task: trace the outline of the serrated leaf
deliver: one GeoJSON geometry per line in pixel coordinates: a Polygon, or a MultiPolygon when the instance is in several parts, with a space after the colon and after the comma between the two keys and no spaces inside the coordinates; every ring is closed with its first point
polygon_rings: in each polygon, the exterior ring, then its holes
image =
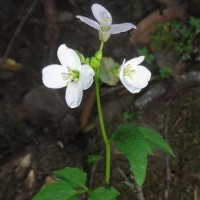
{"type": "Polygon", "coordinates": [[[90,196],[88,200],[115,200],[117,196],[121,195],[120,194],[118,191],[111,187],[112,188],[99,187],[101,188],[98,188],[95,190],[91,192],[90,191],[90,196]]]}
{"type": "MultiPolygon", "coordinates": [[[[106,72],[101,72],[99,76],[99,77],[101,80],[103,82],[109,85],[113,86],[117,84],[119,80],[119,78],[116,78],[113,74],[112,72],[108,71],[106,72]]],[[[113,70],[117,65],[118,67],[118,63],[114,63],[116,62],[111,58],[104,57],[101,62],[100,70],[113,70]]]]}
{"type": "Polygon", "coordinates": [[[54,183],[47,184],[39,193],[34,196],[32,200],[53,200],[51,199],[58,200],[77,200],[77,197],[76,192],[69,183],[60,180],[54,183]]]}
{"type": "Polygon", "coordinates": [[[150,129],[141,127],[136,125],[128,124],[119,127],[115,130],[111,139],[115,144],[119,151],[125,154],[129,161],[137,183],[141,186],[144,182],[146,174],[147,160],[147,155],[149,155],[153,154],[152,152],[152,148],[157,148],[162,150],[172,155],[174,155],[171,148],[168,145],[162,137],[162,136],[158,134],[154,131],[150,129]]]}
{"type": "Polygon", "coordinates": [[[87,174],[78,168],[76,168],[66,167],[66,168],[59,170],[53,172],[53,175],[57,178],[61,180],[69,182],[70,185],[74,188],[80,187],[87,188],[85,185],[86,183],[87,178],[87,174]]]}

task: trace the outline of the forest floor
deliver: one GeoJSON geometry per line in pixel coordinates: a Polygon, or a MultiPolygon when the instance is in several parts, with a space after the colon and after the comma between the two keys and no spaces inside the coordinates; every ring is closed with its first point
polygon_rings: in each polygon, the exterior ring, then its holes
{"type": "MultiPolygon", "coordinates": [[[[164,137],[174,151],[175,157],[171,157],[156,149],[153,156],[148,157],[147,177],[143,186],[139,188],[136,184],[128,162],[124,156],[117,151],[114,145],[112,146],[111,185],[119,191],[121,195],[116,199],[163,200],[179,200],[200,199],[200,87],[200,36],[200,0],[185,1],[179,0],[145,0],[117,0],[105,1],[101,0],[97,2],[90,0],[86,3],[82,0],[45,0],[41,1],[27,0],[14,1],[10,0],[0,0],[0,56],[1,60],[0,75],[0,199],[11,200],[29,200],[39,191],[44,184],[54,181],[52,172],[67,166],[80,168],[88,174],[88,186],[94,188],[104,184],[105,162],[105,151],[98,120],[94,91],[94,86],[84,92],[82,103],[77,109],[70,109],[66,104],[64,97],[65,89],[52,90],[43,86],[41,70],[49,64],[59,64],[57,56],[57,48],[62,44],[79,51],[86,57],[91,57],[98,49],[100,44],[96,30],[81,22],[75,15],[81,15],[93,19],[91,8],[92,3],[98,3],[104,6],[113,16],[113,23],[120,23],[129,22],[135,24],[138,29],[111,36],[104,46],[103,53],[105,57],[110,57],[120,65],[124,59],[128,60],[139,55],[147,56],[143,64],[152,71],[152,78],[147,88],[143,89],[140,94],[132,94],[122,87],[120,81],[113,87],[101,82],[101,95],[106,127],[109,136],[120,124],[133,123],[153,129],[164,137]],[[100,159],[92,164],[88,158],[97,155],[100,159]],[[24,25],[19,28],[19,24],[24,20],[24,25]],[[28,15],[26,14],[31,7],[32,11],[28,15]],[[17,34],[12,42],[13,35],[17,34]]],[[[79,199],[88,199],[83,196],[79,199]]]]}

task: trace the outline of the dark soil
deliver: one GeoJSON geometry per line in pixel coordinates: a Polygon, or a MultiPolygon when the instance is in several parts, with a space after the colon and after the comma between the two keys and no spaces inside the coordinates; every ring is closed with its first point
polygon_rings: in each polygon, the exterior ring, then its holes
{"type": "MultiPolygon", "coordinates": [[[[88,173],[88,185],[94,188],[104,184],[104,173],[105,167],[104,147],[98,123],[97,111],[95,105],[88,121],[96,127],[86,132],[75,132],[80,125],[82,111],[94,88],[84,91],[83,101],[78,109],[69,109],[65,103],[64,97],[65,89],[59,89],[55,94],[50,90],[44,89],[41,76],[41,70],[46,66],[53,63],[59,63],[56,53],[59,46],[64,43],[70,48],[78,50],[87,57],[91,57],[99,47],[99,43],[97,31],[82,23],[75,17],[77,14],[92,18],[91,5],[95,3],[99,3],[108,9],[112,15],[114,23],[130,22],[136,24],[155,10],[167,8],[164,1],[145,0],[147,1],[131,0],[91,1],[74,0],[68,1],[58,0],[53,4],[54,0],[48,1],[38,1],[38,2],[13,42],[8,57],[22,65],[22,69],[12,70],[0,69],[0,181],[0,199],[13,200],[29,200],[38,192],[45,183],[52,181],[52,171],[66,167],[64,166],[78,167],[88,173]],[[87,161],[87,156],[92,154],[101,155],[101,159],[97,162],[90,165],[87,161]],[[65,12],[69,13],[67,18],[57,21],[57,16],[65,12]],[[51,4],[53,9],[52,15],[48,14],[51,4]],[[55,95],[53,100],[51,95],[55,95]]],[[[180,82],[172,77],[170,79],[162,82],[166,87],[165,93],[154,99],[140,110],[134,105],[134,101],[149,91],[158,81],[152,81],[149,86],[139,94],[135,95],[124,92],[119,82],[115,89],[101,83],[102,100],[107,130],[110,136],[112,132],[119,124],[128,123],[136,123],[153,129],[163,135],[173,150],[176,157],[167,156],[165,153],[155,150],[155,156],[150,156],[145,183],[141,189],[136,185],[127,160],[112,145],[112,158],[111,185],[119,191],[121,196],[116,199],[139,199],[138,194],[143,193],[146,200],[150,199],[187,200],[200,198],[199,184],[200,164],[200,122],[200,95],[199,80],[189,81],[188,83],[180,82]],[[123,115],[123,111],[134,112],[136,109],[142,115],[142,119],[133,118],[125,119],[123,115]]],[[[29,0],[11,1],[0,0],[0,57],[3,58],[5,51],[19,24],[26,14],[33,1],[29,0]]],[[[130,41],[130,32],[111,36],[104,48],[104,56],[111,57],[118,63],[122,63],[124,58],[129,59],[137,56],[137,51],[130,41]]],[[[177,1],[180,5],[184,7],[188,16],[199,17],[200,9],[200,2],[196,0],[183,2],[177,1]]],[[[191,71],[199,71],[199,63],[185,63],[185,72],[191,71]]],[[[87,199],[83,195],[80,199],[87,199]]]]}

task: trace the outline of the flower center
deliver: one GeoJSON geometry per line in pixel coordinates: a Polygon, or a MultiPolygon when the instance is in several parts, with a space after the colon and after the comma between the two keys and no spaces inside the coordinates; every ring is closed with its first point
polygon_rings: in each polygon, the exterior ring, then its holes
{"type": "Polygon", "coordinates": [[[66,85],[68,85],[72,82],[77,82],[79,79],[79,71],[75,70],[71,70],[68,66],[68,72],[62,72],[61,74],[64,81],[66,81],[66,85]]]}
{"type": "Polygon", "coordinates": [[[133,70],[131,65],[128,65],[128,66],[124,68],[123,72],[123,76],[128,76],[132,81],[133,79],[132,75],[133,75],[137,73],[135,70],[133,70]]]}
{"type": "Polygon", "coordinates": [[[102,32],[107,31],[110,29],[111,22],[111,18],[106,15],[108,14],[104,11],[105,12],[101,12],[100,15],[101,20],[100,25],[102,32]]]}

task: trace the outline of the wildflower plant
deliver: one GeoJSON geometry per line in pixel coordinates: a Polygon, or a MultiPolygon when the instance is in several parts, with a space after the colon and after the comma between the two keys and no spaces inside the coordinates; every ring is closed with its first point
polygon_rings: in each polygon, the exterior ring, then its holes
{"type": "Polygon", "coordinates": [[[200,31],[200,20],[196,18],[192,17],[189,18],[183,22],[175,20],[174,20],[170,22],[162,23],[157,23],[156,26],[156,31],[152,36],[151,44],[150,44],[152,52],[158,52],[165,47],[166,47],[170,50],[176,51],[175,52],[180,62],[181,62],[192,59],[195,57],[195,61],[198,62],[199,60],[198,61],[196,54],[200,51],[194,45],[196,41],[200,31]]]}
{"type": "MultiPolygon", "coordinates": [[[[43,82],[45,86],[56,89],[67,86],[65,99],[69,107],[74,108],[79,106],[82,98],[83,91],[89,88],[92,84],[94,79],[96,91],[97,104],[101,130],[102,135],[105,146],[105,159],[106,163],[105,172],[105,181],[104,185],[97,188],[88,188],[86,183],[87,179],[87,174],[80,169],[68,167],[53,172],[53,176],[58,180],[54,183],[47,184],[40,192],[33,197],[33,200],[46,200],[50,199],[61,200],[77,200],[79,194],[88,193],[89,197],[88,200],[100,200],[104,199],[109,200],[114,200],[121,194],[110,185],[110,177],[111,163],[110,159],[111,155],[110,149],[111,143],[114,143],[119,151],[125,155],[129,161],[135,180],[138,185],[142,185],[144,182],[146,174],[147,160],[147,155],[153,155],[152,148],[158,148],[172,155],[174,154],[171,149],[161,136],[151,129],[141,127],[134,124],[126,124],[119,126],[109,139],[105,129],[101,106],[99,83],[99,76],[101,72],[99,68],[103,55],[102,51],[105,42],[109,39],[110,35],[130,30],[132,28],[136,28],[134,24],[128,23],[112,25],[112,18],[110,13],[105,8],[95,3],[92,7],[92,12],[99,23],[82,16],[76,16],[81,20],[92,27],[98,30],[100,42],[100,49],[90,58],[85,58],[80,52],[72,50],[63,44],[58,49],[58,55],[61,65],[54,64],[46,67],[42,70],[43,78],[43,82]]],[[[144,59],[144,56],[140,56],[123,63],[118,69],[118,75],[123,85],[132,93],[137,93],[147,86],[151,76],[151,72],[145,67],[140,65],[144,59]]]]}

